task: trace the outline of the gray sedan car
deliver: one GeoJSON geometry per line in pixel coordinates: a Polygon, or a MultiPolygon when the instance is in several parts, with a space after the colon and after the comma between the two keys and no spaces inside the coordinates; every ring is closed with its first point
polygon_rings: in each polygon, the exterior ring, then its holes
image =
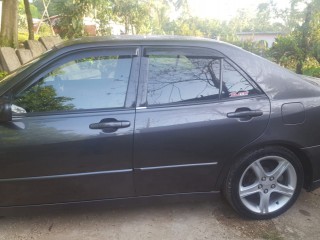
{"type": "Polygon", "coordinates": [[[85,38],[64,43],[14,72],[0,82],[0,213],[15,209],[95,202],[106,203],[123,199],[170,197],[180,195],[208,196],[222,192],[235,210],[243,216],[258,219],[272,218],[286,211],[296,200],[302,187],[311,190],[320,184],[320,88],[316,79],[302,77],[262,58],[231,45],[213,40],[184,37],[110,37],[106,38],[85,38]]]}

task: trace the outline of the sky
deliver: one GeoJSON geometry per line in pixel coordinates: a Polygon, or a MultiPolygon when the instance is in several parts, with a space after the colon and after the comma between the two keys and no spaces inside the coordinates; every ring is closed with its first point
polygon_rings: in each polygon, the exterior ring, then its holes
{"type": "MultiPolygon", "coordinates": [[[[192,14],[193,15],[205,18],[212,18],[224,21],[225,20],[230,20],[234,16],[235,16],[238,9],[248,9],[253,12],[254,12],[258,5],[263,2],[265,2],[268,0],[189,0],[189,7],[192,14]]],[[[279,8],[284,8],[289,6],[289,0],[277,0],[273,1],[278,5],[279,8]]]]}

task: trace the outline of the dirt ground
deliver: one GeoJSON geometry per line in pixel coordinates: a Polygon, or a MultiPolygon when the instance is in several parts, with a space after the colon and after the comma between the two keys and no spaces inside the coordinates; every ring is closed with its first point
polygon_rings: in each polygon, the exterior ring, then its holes
{"type": "Polygon", "coordinates": [[[165,239],[186,240],[209,239],[268,239],[272,240],[285,239],[319,239],[320,233],[320,190],[309,193],[303,191],[296,204],[285,214],[275,219],[266,221],[253,221],[241,219],[220,196],[211,201],[193,201],[156,204],[147,204],[142,206],[118,207],[110,209],[79,209],[72,211],[62,211],[28,215],[28,216],[0,217],[0,240],[50,240],[54,239],[65,240],[77,240],[128,239],[132,240],[139,239],[165,239]]]}

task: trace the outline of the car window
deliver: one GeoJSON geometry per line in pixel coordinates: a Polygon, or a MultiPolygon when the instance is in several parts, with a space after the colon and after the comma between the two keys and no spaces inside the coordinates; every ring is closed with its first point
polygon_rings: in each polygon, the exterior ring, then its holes
{"type": "Polygon", "coordinates": [[[35,84],[15,97],[14,104],[26,110],[26,112],[39,112],[60,111],[105,108],[119,108],[124,107],[132,60],[131,56],[118,56],[98,56],[75,59],[57,67],[35,84]]]}
{"type": "Polygon", "coordinates": [[[153,105],[173,103],[189,101],[200,101],[214,99],[219,99],[220,71],[220,60],[212,57],[200,56],[170,55],[147,55],[148,63],[148,82],[147,99],[148,105],[153,105]]]}
{"type": "Polygon", "coordinates": [[[257,94],[258,92],[250,83],[247,79],[242,76],[235,68],[228,63],[228,62],[224,61],[223,66],[223,74],[222,95],[221,93],[222,98],[227,98],[240,97],[252,95],[257,94]]]}

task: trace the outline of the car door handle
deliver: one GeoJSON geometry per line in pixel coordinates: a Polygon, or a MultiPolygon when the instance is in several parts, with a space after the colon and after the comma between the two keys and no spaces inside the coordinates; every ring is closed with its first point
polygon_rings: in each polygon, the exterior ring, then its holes
{"type": "Polygon", "coordinates": [[[93,123],[89,125],[89,128],[92,129],[98,129],[115,128],[125,128],[130,126],[130,122],[128,121],[111,121],[113,122],[105,121],[107,122],[102,121],[98,123],[93,123]]]}
{"type": "Polygon", "coordinates": [[[258,117],[263,115],[263,112],[259,110],[247,110],[245,111],[239,111],[228,113],[227,112],[227,117],[230,118],[249,118],[258,117]]]}

